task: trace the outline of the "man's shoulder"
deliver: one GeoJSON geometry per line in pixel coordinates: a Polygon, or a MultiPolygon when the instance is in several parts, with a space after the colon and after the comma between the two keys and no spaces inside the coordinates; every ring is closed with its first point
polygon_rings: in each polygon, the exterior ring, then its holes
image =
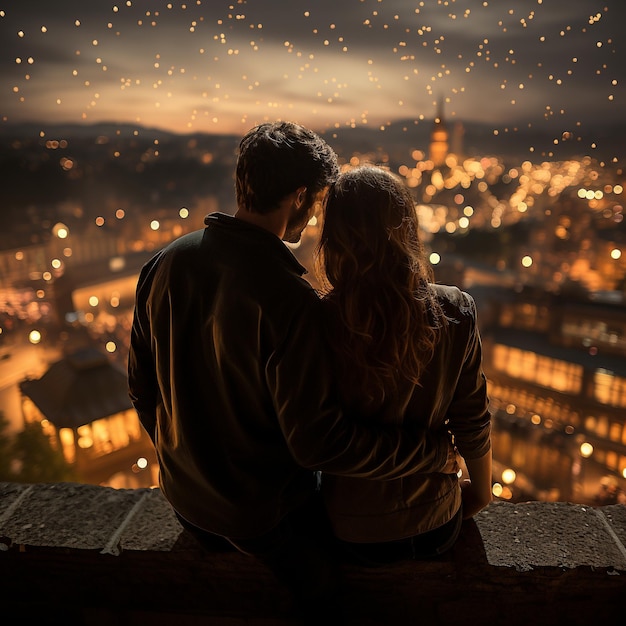
{"type": "Polygon", "coordinates": [[[185,251],[199,248],[202,242],[203,238],[204,229],[199,229],[183,235],[171,241],[153,255],[153,257],[148,261],[147,265],[153,265],[158,262],[167,257],[174,256],[185,251]]]}

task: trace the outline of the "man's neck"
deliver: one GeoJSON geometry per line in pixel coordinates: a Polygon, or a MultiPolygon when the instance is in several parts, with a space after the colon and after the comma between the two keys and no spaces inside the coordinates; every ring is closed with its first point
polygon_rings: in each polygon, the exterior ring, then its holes
{"type": "Polygon", "coordinates": [[[277,209],[265,214],[258,213],[239,207],[235,215],[236,218],[264,229],[274,234],[282,240],[285,235],[291,214],[296,192],[294,192],[281,201],[277,209]]]}
{"type": "Polygon", "coordinates": [[[277,211],[265,215],[251,212],[245,209],[238,209],[235,214],[235,218],[250,224],[254,225],[270,232],[282,239],[286,229],[286,221],[279,215],[277,211]]]}

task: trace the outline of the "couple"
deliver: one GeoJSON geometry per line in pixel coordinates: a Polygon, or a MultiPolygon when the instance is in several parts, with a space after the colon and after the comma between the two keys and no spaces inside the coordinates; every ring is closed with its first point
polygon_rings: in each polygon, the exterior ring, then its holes
{"type": "Polygon", "coordinates": [[[130,395],[142,423],[154,442],[160,466],[160,487],[186,529],[208,548],[223,540],[264,562],[291,590],[301,606],[323,607],[338,585],[338,553],[368,565],[438,555],[454,544],[462,522],[488,504],[491,497],[490,420],[473,299],[456,288],[432,284],[420,241],[414,203],[404,184],[382,168],[362,167],[339,174],[335,152],[316,134],[294,123],[265,123],[249,131],[240,143],[236,172],[236,216],[215,213],[206,217],[206,229],[180,237],[146,264],[139,278],[129,360],[130,395]],[[305,271],[282,241],[296,242],[317,208],[325,206],[318,261],[329,288],[322,299],[302,277],[305,271]],[[465,462],[471,481],[461,490],[458,463],[465,462]]]}

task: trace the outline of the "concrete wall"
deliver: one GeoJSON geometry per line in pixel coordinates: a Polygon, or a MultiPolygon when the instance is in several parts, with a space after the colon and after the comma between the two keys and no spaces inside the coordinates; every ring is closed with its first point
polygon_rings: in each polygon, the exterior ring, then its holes
{"type": "MultiPolygon", "coordinates": [[[[203,624],[223,626],[296,624],[285,593],[262,566],[249,557],[230,551],[205,552],[184,532],[158,489],[122,490],[79,484],[0,484],[0,577],[2,593],[1,622],[9,625],[25,623],[107,625],[136,624],[187,626],[203,624]]],[[[626,505],[593,508],[565,503],[495,503],[464,525],[456,548],[439,560],[413,562],[373,569],[344,566],[348,589],[344,605],[349,618],[325,623],[364,625],[446,625],[450,624],[511,625],[598,624],[608,619],[614,625],[626,623],[626,505]]]]}

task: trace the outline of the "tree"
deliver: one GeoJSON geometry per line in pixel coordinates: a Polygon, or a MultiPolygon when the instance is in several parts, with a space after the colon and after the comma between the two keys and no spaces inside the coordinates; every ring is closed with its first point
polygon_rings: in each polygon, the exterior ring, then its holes
{"type": "Polygon", "coordinates": [[[22,431],[12,438],[5,433],[9,422],[0,411],[0,480],[25,483],[44,482],[62,482],[75,480],[74,472],[63,456],[62,451],[53,447],[48,437],[43,431],[40,424],[36,422],[27,423],[22,431]]]}

